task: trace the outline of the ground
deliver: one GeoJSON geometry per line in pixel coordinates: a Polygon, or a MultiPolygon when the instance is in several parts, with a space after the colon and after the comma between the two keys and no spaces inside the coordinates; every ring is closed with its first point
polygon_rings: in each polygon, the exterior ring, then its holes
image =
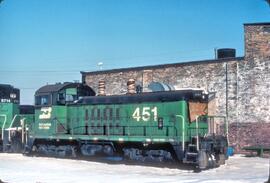
{"type": "Polygon", "coordinates": [[[116,164],[109,164],[105,163],[80,160],[61,159],[41,157],[29,157],[18,154],[0,154],[0,179],[5,182],[12,183],[62,183],[71,183],[80,182],[84,183],[88,182],[95,183],[104,183],[108,182],[113,183],[119,183],[123,182],[128,183],[180,183],[195,183],[199,182],[208,183],[224,182],[229,183],[239,183],[254,182],[263,183],[268,179],[268,174],[269,160],[265,158],[261,158],[255,157],[249,158],[238,155],[231,157],[226,164],[218,168],[208,170],[198,173],[196,173],[191,170],[186,170],[174,168],[164,168],[134,165],[116,164]]]}

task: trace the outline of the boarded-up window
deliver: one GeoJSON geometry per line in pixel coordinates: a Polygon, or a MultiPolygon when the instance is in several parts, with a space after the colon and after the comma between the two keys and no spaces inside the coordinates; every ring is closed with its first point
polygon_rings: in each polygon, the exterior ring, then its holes
{"type": "Polygon", "coordinates": [[[207,113],[207,103],[193,102],[189,102],[189,108],[190,120],[191,122],[195,121],[197,116],[204,115],[208,114],[207,113]]]}

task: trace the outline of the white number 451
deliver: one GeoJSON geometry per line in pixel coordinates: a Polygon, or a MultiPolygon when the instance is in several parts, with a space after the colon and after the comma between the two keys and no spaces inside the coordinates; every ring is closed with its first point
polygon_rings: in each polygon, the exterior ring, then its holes
{"type": "Polygon", "coordinates": [[[157,121],[157,107],[153,107],[152,109],[149,107],[144,107],[140,109],[138,106],[133,113],[132,115],[133,119],[135,119],[137,121],[148,121],[152,118],[150,117],[153,116],[153,120],[156,121],[157,121]]]}

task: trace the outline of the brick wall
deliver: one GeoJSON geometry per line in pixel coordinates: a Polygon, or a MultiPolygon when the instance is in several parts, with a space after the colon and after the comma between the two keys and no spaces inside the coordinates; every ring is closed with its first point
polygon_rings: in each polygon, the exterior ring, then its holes
{"type": "Polygon", "coordinates": [[[170,84],[178,88],[203,88],[209,91],[216,91],[216,96],[215,103],[210,110],[217,115],[222,115],[226,116],[226,103],[228,108],[228,118],[230,125],[230,140],[232,145],[236,146],[238,151],[242,147],[248,145],[255,145],[259,144],[270,145],[270,60],[270,23],[264,23],[262,24],[245,24],[245,57],[226,59],[199,61],[194,62],[141,67],[128,69],[128,68],[112,70],[83,73],[83,80],[94,89],[97,90],[98,81],[102,79],[106,80],[106,91],[107,95],[126,93],[126,82],[131,78],[135,79],[137,84],[143,86],[144,91],[147,91],[148,84],[154,81],[170,84]]]}

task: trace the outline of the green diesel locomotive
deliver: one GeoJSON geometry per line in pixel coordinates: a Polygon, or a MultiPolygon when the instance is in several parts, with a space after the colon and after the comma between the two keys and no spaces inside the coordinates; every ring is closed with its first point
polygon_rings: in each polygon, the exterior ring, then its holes
{"type": "Polygon", "coordinates": [[[24,131],[27,130],[27,126],[31,126],[34,120],[34,106],[26,105],[20,105],[20,90],[10,85],[4,84],[0,84],[0,129],[1,127],[0,134],[0,151],[11,152],[21,152],[22,147],[25,142],[26,137],[24,131]]]}
{"type": "Polygon", "coordinates": [[[184,90],[153,92],[106,96],[97,96],[94,90],[88,86],[80,83],[60,83],[53,85],[45,85],[35,92],[35,119],[26,132],[26,140],[25,153],[36,153],[48,155],[67,156],[75,156],[79,155],[88,156],[100,155],[113,156],[120,156],[128,159],[140,161],[175,161],[194,164],[203,169],[225,163],[226,155],[226,151],[228,144],[226,135],[227,131],[226,122],[224,126],[220,126],[225,133],[221,134],[216,133],[213,126],[214,117],[208,115],[207,107],[209,100],[209,95],[202,90],[184,90]]]}

